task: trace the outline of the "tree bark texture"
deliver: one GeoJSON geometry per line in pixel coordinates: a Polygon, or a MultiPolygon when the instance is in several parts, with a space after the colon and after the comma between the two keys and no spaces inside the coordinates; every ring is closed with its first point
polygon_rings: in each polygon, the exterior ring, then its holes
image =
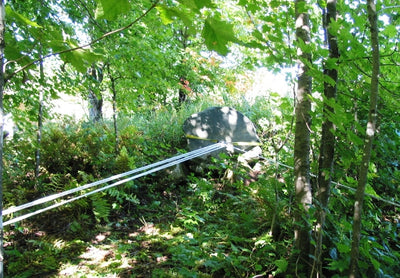
{"type": "Polygon", "coordinates": [[[374,0],[368,0],[367,3],[368,18],[370,26],[370,31],[372,50],[372,71],[370,93],[370,103],[366,135],[364,143],[362,162],[359,170],[357,191],[355,197],[353,223],[353,230],[351,254],[349,277],[354,278],[359,276],[359,265],[358,263],[360,250],[359,249],[362,225],[361,225],[363,205],[368,172],[374,138],[376,130],[377,112],[377,106],[379,90],[379,80],[380,64],[379,45],[377,19],[377,13],[374,0]]]}
{"type": "Polygon", "coordinates": [[[3,100],[5,80],[4,75],[3,67],[4,63],[4,58],[5,40],[4,36],[5,32],[5,10],[4,1],[2,0],[0,2],[0,278],[4,277],[3,258],[4,260],[3,239],[3,220],[2,216],[3,206],[3,149],[3,141],[4,119],[4,111],[3,100]]]}
{"type": "MultiPolygon", "coordinates": [[[[37,126],[37,147],[35,153],[35,171],[36,187],[40,186],[39,185],[40,163],[41,163],[40,158],[41,160],[41,142],[42,138],[43,120],[43,101],[44,95],[43,97],[44,91],[43,85],[44,83],[44,71],[43,60],[40,60],[39,64],[40,78],[39,96],[37,126]]],[[[41,44],[39,49],[40,53],[40,57],[44,56],[43,55],[43,48],[41,44]]]]}
{"type": "Polygon", "coordinates": [[[309,71],[308,64],[311,63],[311,53],[301,48],[301,45],[310,43],[310,28],[309,15],[305,9],[306,1],[302,0],[296,0],[296,38],[299,44],[298,49],[298,62],[299,70],[295,117],[296,122],[295,131],[294,155],[295,195],[295,208],[294,212],[295,230],[294,232],[296,248],[299,252],[299,259],[306,262],[305,265],[308,265],[310,246],[310,226],[308,220],[308,210],[309,206],[312,202],[312,198],[310,180],[310,163],[309,159],[310,149],[310,127],[311,121],[310,114],[311,104],[309,96],[311,93],[312,79],[308,72],[309,71]]]}
{"type": "Polygon", "coordinates": [[[102,69],[98,68],[94,65],[93,64],[89,71],[89,78],[91,78],[92,83],[96,84],[99,86],[96,88],[92,87],[94,86],[89,86],[89,92],[88,96],[89,106],[89,118],[93,123],[98,122],[102,120],[102,115],[103,99],[99,88],[101,83],[103,79],[102,69]],[[97,93],[95,92],[98,91],[97,93]]]}
{"type": "Polygon", "coordinates": [[[116,89],[115,84],[116,79],[114,78],[109,69],[109,76],[111,83],[112,97],[113,117],[113,122],[115,138],[115,153],[118,154],[119,150],[119,132],[117,122],[118,113],[117,108],[117,93],[116,89]]]}
{"type": "MultiPolygon", "coordinates": [[[[312,277],[322,277],[322,250],[323,232],[330,193],[330,189],[332,177],[335,149],[335,137],[332,131],[334,126],[331,120],[328,117],[334,113],[333,108],[326,103],[333,99],[336,99],[337,91],[338,72],[336,67],[330,68],[325,66],[324,70],[324,74],[332,79],[333,83],[324,82],[324,96],[326,100],[323,105],[323,120],[321,134],[321,138],[319,160],[319,166],[317,182],[317,190],[316,195],[318,203],[317,217],[317,221],[315,233],[315,239],[316,245],[314,255],[314,261],[312,273],[312,277]]],[[[337,0],[328,0],[325,14],[324,27],[326,34],[327,43],[329,50],[329,59],[339,59],[339,52],[337,42],[337,37],[329,30],[331,23],[336,21],[336,8],[337,0]]]]}
{"type": "Polygon", "coordinates": [[[102,110],[103,100],[101,96],[97,96],[90,88],[89,90],[89,119],[93,122],[99,122],[102,118],[102,110]]]}

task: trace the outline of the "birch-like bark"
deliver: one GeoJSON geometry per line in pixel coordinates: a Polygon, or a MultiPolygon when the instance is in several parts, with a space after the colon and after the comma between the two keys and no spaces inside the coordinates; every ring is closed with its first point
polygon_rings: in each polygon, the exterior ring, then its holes
{"type": "Polygon", "coordinates": [[[361,226],[363,205],[368,172],[373,142],[376,130],[377,112],[377,106],[379,90],[379,80],[380,64],[379,45],[377,19],[377,13],[374,0],[367,0],[367,4],[368,18],[370,26],[370,31],[372,50],[372,71],[370,93],[370,103],[368,120],[364,145],[362,161],[359,171],[358,178],[358,185],[355,197],[353,223],[353,232],[351,254],[349,277],[352,278],[359,277],[359,269],[358,265],[359,255],[359,248],[362,224],[361,226]]]}
{"type": "Polygon", "coordinates": [[[312,81],[307,64],[311,62],[311,53],[301,48],[300,45],[304,44],[306,45],[310,43],[310,26],[309,15],[305,9],[306,5],[306,0],[296,0],[296,38],[299,44],[298,51],[298,64],[299,70],[297,94],[296,95],[296,104],[295,119],[296,123],[295,130],[294,162],[295,206],[294,214],[295,228],[294,234],[296,248],[299,252],[299,259],[304,262],[308,266],[310,246],[310,227],[308,219],[308,208],[312,202],[312,198],[310,180],[310,163],[309,159],[310,149],[310,128],[311,120],[310,115],[311,105],[310,98],[312,81]]]}
{"type": "MultiPolygon", "coordinates": [[[[315,241],[316,243],[314,255],[314,262],[311,277],[322,277],[322,252],[323,232],[325,224],[326,213],[328,206],[334,161],[335,147],[335,137],[332,131],[334,124],[329,120],[328,115],[333,113],[333,108],[324,101],[323,108],[323,120],[321,132],[321,137],[319,161],[319,166],[317,184],[318,186],[316,194],[317,200],[318,200],[317,221],[315,233],[315,241]]],[[[329,51],[329,59],[339,59],[339,52],[337,42],[337,38],[329,29],[331,23],[336,21],[336,0],[327,0],[326,15],[324,27],[326,34],[326,39],[329,51]]],[[[338,73],[337,68],[329,68],[325,67],[324,74],[332,79],[334,82],[333,84],[329,83],[324,83],[324,96],[328,102],[333,99],[336,99],[337,91],[337,85],[338,73]]]]}
{"type": "Polygon", "coordinates": [[[2,216],[3,206],[3,149],[3,141],[4,119],[4,108],[3,103],[4,87],[5,83],[3,67],[4,63],[4,58],[5,40],[4,36],[5,32],[5,10],[4,1],[2,0],[0,2],[0,278],[4,278],[4,271],[3,262],[4,258],[3,241],[3,220],[2,216]]]}
{"type": "MultiPolygon", "coordinates": [[[[37,128],[37,148],[35,154],[35,171],[36,187],[40,186],[39,185],[40,166],[41,160],[41,142],[42,138],[43,120],[43,112],[44,84],[44,69],[43,60],[40,60],[39,66],[40,76],[39,85],[40,83],[39,90],[39,100],[37,128]]],[[[39,54],[41,58],[43,55],[43,48],[41,44],[40,45],[39,54]]]]}
{"type": "MultiPolygon", "coordinates": [[[[100,122],[103,118],[102,111],[103,103],[103,99],[100,91],[100,89],[98,94],[97,95],[95,91],[99,88],[94,88],[91,84],[88,89],[89,114],[89,119],[94,123],[100,122]]],[[[100,72],[94,63],[89,70],[88,76],[89,74],[89,76],[96,85],[100,86],[100,84],[103,80],[102,70],[100,72]]]]}
{"type": "Polygon", "coordinates": [[[109,77],[111,82],[112,99],[113,117],[113,122],[115,138],[115,153],[118,154],[119,152],[119,133],[117,121],[118,116],[117,105],[117,93],[115,85],[116,80],[117,79],[113,77],[110,69],[109,66],[107,68],[109,77]]]}

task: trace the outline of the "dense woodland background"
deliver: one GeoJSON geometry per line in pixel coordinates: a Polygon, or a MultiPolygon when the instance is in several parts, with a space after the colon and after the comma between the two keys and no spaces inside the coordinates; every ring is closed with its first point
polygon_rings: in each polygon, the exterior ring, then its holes
{"type": "MultiPolygon", "coordinates": [[[[186,151],[182,123],[191,114],[212,106],[232,106],[248,116],[257,126],[263,149],[263,171],[257,180],[248,184],[247,169],[238,165],[233,155],[212,160],[212,166],[202,173],[187,172],[184,178],[177,179],[169,172],[156,173],[4,227],[2,239],[4,261],[0,265],[0,275],[8,277],[396,277],[400,272],[399,216],[400,165],[400,93],[400,7],[396,1],[384,0],[373,1],[179,0],[138,1],[134,0],[18,0],[1,2],[0,11],[0,101],[1,115],[0,158],[2,162],[0,198],[5,209],[158,161],[186,151]],[[81,119],[58,114],[52,107],[56,99],[67,94],[87,102],[88,114],[81,119]],[[264,91],[259,96],[251,95],[253,85],[277,81],[260,79],[260,68],[287,78],[280,91],[264,91]],[[223,179],[228,169],[236,171],[234,182],[223,179]],[[104,116],[105,103],[111,103],[111,117],[104,116]]],[[[16,215],[6,215],[5,221],[16,215]]]]}

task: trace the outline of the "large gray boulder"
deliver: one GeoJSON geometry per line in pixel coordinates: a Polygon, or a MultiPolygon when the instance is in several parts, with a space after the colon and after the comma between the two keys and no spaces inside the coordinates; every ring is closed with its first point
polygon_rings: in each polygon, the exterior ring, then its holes
{"type": "MultiPolygon", "coordinates": [[[[246,116],[234,109],[229,107],[212,107],[200,112],[192,115],[183,123],[183,128],[188,140],[188,148],[191,150],[195,150],[221,141],[230,144],[236,148],[240,149],[240,152],[247,152],[256,148],[256,155],[261,155],[261,148],[257,145],[261,142],[257,135],[255,126],[246,116]]],[[[231,148],[232,151],[237,151],[237,149],[231,148]]]]}

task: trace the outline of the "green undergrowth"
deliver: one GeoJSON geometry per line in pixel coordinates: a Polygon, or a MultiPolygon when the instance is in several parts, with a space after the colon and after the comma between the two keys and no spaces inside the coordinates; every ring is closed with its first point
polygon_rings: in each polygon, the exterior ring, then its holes
{"type": "MultiPolygon", "coordinates": [[[[187,184],[167,187],[161,192],[156,193],[139,205],[128,215],[116,212],[105,221],[98,223],[84,236],[61,236],[43,232],[33,234],[34,230],[14,231],[14,235],[9,235],[8,239],[24,235],[31,238],[26,241],[25,252],[21,252],[17,245],[8,250],[9,262],[8,271],[16,277],[191,277],[245,277],[259,273],[278,273],[286,271],[288,258],[291,248],[290,227],[281,226],[279,234],[273,235],[270,230],[271,222],[270,216],[274,213],[275,194],[267,189],[267,180],[255,182],[245,187],[241,181],[234,183],[222,183],[210,177],[216,174],[214,169],[207,178],[191,175],[187,184]],[[273,236],[280,237],[279,242],[273,236]]],[[[147,184],[146,187],[154,189],[157,185],[147,184]]],[[[283,218],[284,214],[276,217],[283,218]]]]}
{"type": "MultiPolygon", "coordinates": [[[[276,214],[275,191],[269,190],[265,178],[250,186],[243,186],[246,173],[234,183],[222,182],[225,171],[236,164],[234,159],[225,156],[224,160],[216,160],[203,175],[189,174],[184,180],[171,178],[168,171],[156,173],[76,201],[15,224],[6,229],[5,236],[7,258],[5,264],[7,277],[56,277],[66,275],[73,277],[155,277],[202,277],[240,275],[269,271],[285,271],[285,264],[281,263],[286,255],[289,242],[283,241],[279,245],[271,246],[272,239],[270,215],[276,214]]],[[[192,103],[178,109],[167,107],[140,111],[132,115],[119,117],[117,141],[112,123],[105,121],[95,124],[64,119],[60,122],[45,124],[41,146],[41,165],[39,179],[34,178],[34,159],[30,154],[36,146],[34,139],[18,137],[6,145],[7,160],[4,196],[6,207],[22,204],[38,198],[63,191],[185,152],[186,142],[182,128],[183,121],[191,114],[215,105],[204,102],[192,103]]]]}
{"type": "MultiPolygon", "coordinates": [[[[4,240],[6,277],[266,277],[301,277],[299,261],[293,261],[293,173],[286,165],[293,165],[291,148],[293,139],[290,134],[292,105],[291,100],[271,96],[252,105],[246,103],[230,104],[246,114],[256,125],[263,144],[263,154],[268,160],[260,162],[262,171],[257,179],[251,179],[248,168],[237,165],[236,157],[225,156],[213,159],[201,174],[186,168],[186,178],[174,178],[170,170],[152,174],[76,201],[9,226],[5,228],[4,240]],[[234,173],[233,179],[225,178],[230,171],[234,173]]],[[[4,207],[21,204],[155,162],[185,152],[186,142],[182,128],[183,121],[191,114],[214,105],[210,102],[203,101],[198,103],[192,103],[178,109],[163,106],[119,117],[117,137],[112,122],[105,121],[95,124],[67,119],[45,125],[41,145],[41,165],[39,178],[34,178],[34,151],[37,146],[34,137],[17,137],[5,144],[4,207]]],[[[395,221],[399,214],[380,202],[367,197],[360,251],[362,273],[374,273],[374,277],[393,277],[400,272],[400,247],[398,243],[399,224],[395,221]]],[[[324,246],[324,272],[330,277],[346,277],[349,264],[351,240],[351,212],[353,193],[345,188],[334,187],[327,216],[326,239],[324,246]]],[[[314,224],[313,212],[316,208],[311,207],[309,223],[314,224]]]]}

